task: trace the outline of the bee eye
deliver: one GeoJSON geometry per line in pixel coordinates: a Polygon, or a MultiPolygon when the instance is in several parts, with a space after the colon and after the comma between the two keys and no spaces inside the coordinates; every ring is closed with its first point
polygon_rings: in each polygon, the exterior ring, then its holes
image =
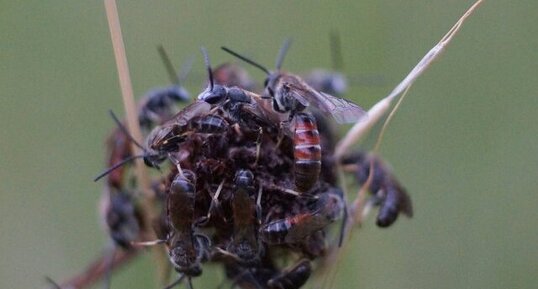
{"type": "Polygon", "coordinates": [[[199,99],[204,101],[210,104],[216,104],[225,100],[227,96],[227,94],[226,90],[223,86],[219,85],[215,85],[213,89],[214,90],[204,92],[204,93],[199,96],[199,99]]]}
{"type": "Polygon", "coordinates": [[[215,104],[222,101],[225,98],[221,95],[216,94],[212,93],[211,93],[204,97],[203,100],[210,104],[215,104]]]}
{"type": "Polygon", "coordinates": [[[274,97],[274,92],[272,88],[268,87],[267,86],[268,93],[269,91],[270,96],[274,97]]]}

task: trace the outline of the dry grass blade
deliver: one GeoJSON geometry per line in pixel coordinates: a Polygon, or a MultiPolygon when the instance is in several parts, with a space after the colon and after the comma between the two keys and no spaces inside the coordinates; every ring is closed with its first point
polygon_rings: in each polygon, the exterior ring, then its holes
{"type": "Polygon", "coordinates": [[[483,0],[478,0],[473,4],[440,41],[440,42],[431,49],[419,62],[403,80],[393,89],[391,93],[373,106],[368,112],[368,118],[360,121],[354,125],[337,145],[335,154],[336,158],[340,158],[371,129],[388,110],[390,108],[392,101],[414,83],[419,76],[437,59],[447,46],[460,29],[465,20],[479,7],[483,0]]]}
{"type": "MultiPolygon", "coordinates": [[[[127,126],[128,130],[135,140],[141,143],[143,138],[139,124],[127,59],[124,46],[117,6],[115,0],[104,0],[105,8],[110,31],[119,78],[124,106],[126,112],[127,126]]],[[[154,197],[149,184],[149,178],[146,172],[144,163],[140,159],[136,161],[135,170],[138,186],[142,190],[145,201],[141,202],[144,224],[143,233],[144,239],[155,239],[155,235],[150,226],[156,214],[154,211],[154,197]]],[[[152,252],[158,264],[162,264],[162,255],[160,248],[154,248],[152,252]]],[[[132,154],[137,155],[141,154],[141,149],[133,143],[131,145],[132,154]]],[[[161,278],[163,275],[163,265],[158,271],[161,278]]]]}
{"type": "MultiPolygon", "coordinates": [[[[126,113],[127,127],[131,135],[140,143],[142,142],[142,134],[138,122],[136,111],[136,107],[132,88],[128,65],[123,40],[119,18],[115,0],[104,0],[114,52],[119,78],[123,101],[126,113]]],[[[142,160],[138,160],[136,163],[136,173],[139,184],[145,193],[149,193],[149,183],[142,160]]],[[[141,150],[134,144],[132,144],[132,149],[133,155],[137,155],[141,154],[141,150]]]]}
{"type": "MultiPolygon", "coordinates": [[[[361,120],[352,127],[337,145],[335,152],[335,156],[338,160],[347,153],[351,147],[359,141],[388,111],[394,99],[401,94],[403,94],[385,122],[379,135],[375,145],[374,151],[378,151],[385,131],[392,117],[410,88],[415,81],[439,56],[459,30],[464,22],[479,6],[484,0],[477,0],[447,33],[419,62],[403,80],[394,88],[390,94],[371,107],[368,113],[368,118],[361,120]]],[[[344,230],[347,237],[342,248],[335,248],[325,257],[321,266],[321,270],[320,275],[322,279],[328,279],[330,284],[325,284],[326,281],[322,281],[324,288],[333,288],[335,277],[337,273],[337,266],[331,266],[331,264],[337,264],[344,255],[344,253],[349,247],[349,242],[351,238],[351,232],[353,228],[362,218],[361,213],[364,206],[364,202],[367,192],[367,188],[372,178],[373,166],[372,162],[367,182],[360,189],[350,211],[350,217],[344,230]]],[[[339,169],[340,175],[342,174],[341,168],[339,169]]]]}

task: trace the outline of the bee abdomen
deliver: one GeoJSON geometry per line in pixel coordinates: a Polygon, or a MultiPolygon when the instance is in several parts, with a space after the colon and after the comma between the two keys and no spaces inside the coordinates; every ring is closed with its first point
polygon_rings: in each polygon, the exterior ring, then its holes
{"type": "Polygon", "coordinates": [[[192,124],[192,129],[199,133],[205,133],[209,134],[218,133],[223,133],[228,129],[229,125],[227,121],[223,118],[219,116],[215,115],[207,115],[193,120],[192,124]]]}
{"type": "Polygon", "coordinates": [[[291,227],[292,227],[292,223],[287,219],[276,220],[265,225],[260,228],[260,236],[266,243],[271,244],[280,244],[284,243],[291,227]]]}
{"type": "Polygon", "coordinates": [[[295,166],[294,170],[295,180],[295,184],[298,191],[305,192],[312,188],[317,181],[321,170],[321,150],[319,133],[317,129],[316,121],[312,115],[307,113],[296,113],[295,118],[294,147],[294,154],[295,166]]]}
{"type": "Polygon", "coordinates": [[[170,219],[171,224],[173,228],[179,231],[190,230],[194,213],[196,177],[192,171],[184,170],[182,174],[178,174],[171,183],[167,201],[167,214],[170,219]]]}
{"type": "Polygon", "coordinates": [[[292,268],[288,269],[269,280],[268,283],[269,288],[274,289],[298,289],[303,286],[311,275],[311,266],[310,261],[306,260],[302,260],[292,268]]]}

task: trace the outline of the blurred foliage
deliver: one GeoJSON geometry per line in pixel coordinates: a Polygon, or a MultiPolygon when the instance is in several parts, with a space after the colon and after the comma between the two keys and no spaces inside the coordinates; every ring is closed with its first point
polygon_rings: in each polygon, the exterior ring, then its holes
{"type": "MultiPolygon", "coordinates": [[[[538,229],[536,225],[538,197],[538,80],[538,22],[536,1],[487,1],[465,25],[446,52],[414,86],[386,134],[382,152],[412,196],[416,210],[414,220],[401,219],[389,230],[377,229],[371,217],[355,235],[344,260],[338,264],[337,288],[535,288],[538,283],[538,229]]],[[[0,220],[2,256],[0,260],[0,288],[38,288],[44,285],[44,274],[60,280],[80,271],[106,244],[95,211],[102,185],[91,180],[103,167],[105,134],[114,126],[106,112],[109,108],[122,113],[118,82],[102,1],[28,1],[0,1],[0,120],[3,126],[0,142],[0,220]]],[[[283,66],[293,72],[331,66],[327,32],[335,28],[341,32],[346,74],[361,79],[382,75],[383,83],[363,81],[352,87],[348,97],[366,107],[387,94],[474,1],[279,1],[278,2],[168,1],[119,1],[119,7],[134,88],[137,95],[142,95],[152,87],[166,85],[168,79],[156,52],[156,45],[162,43],[169,51],[177,66],[191,55],[197,58],[187,84],[195,96],[205,78],[199,48],[202,44],[208,48],[214,64],[231,60],[230,56],[219,50],[221,44],[237,49],[270,66],[283,39],[290,36],[296,40],[283,66]]],[[[156,288],[150,256],[145,256],[113,278],[113,288],[156,288]]],[[[223,275],[217,268],[195,280],[195,288],[215,288],[223,275]]],[[[263,75],[250,67],[253,76],[261,80],[263,75]]]]}

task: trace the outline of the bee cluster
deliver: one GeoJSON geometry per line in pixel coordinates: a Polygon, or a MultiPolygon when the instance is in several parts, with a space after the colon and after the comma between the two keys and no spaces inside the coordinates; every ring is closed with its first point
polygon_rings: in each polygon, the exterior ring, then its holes
{"type": "Polygon", "coordinates": [[[204,51],[210,81],[195,101],[176,113],[176,105],[189,99],[187,92],[177,85],[148,94],[139,104],[139,123],[147,134],[142,156],[134,156],[129,149],[133,140],[120,121],[107,141],[109,170],[97,178],[106,176],[104,200],[102,210],[109,234],[116,245],[126,251],[137,251],[144,245],[164,244],[171,265],[181,276],[169,288],[186,279],[192,288],[191,279],[202,274],[202,264],[209,262],[223,264],[228,280],[242,288],[265,288],[298,289],[306,283],[315,267],[316,261],[341,244],[347,219],[347,204],[337,181],[337,166],[341,166],[361,184],[367,184],[372,195],[370,203],[380,207],[377,224],[383,228],[392,224],[400,212],[412,216],[410,197],[378,158],[372,183],[367,181],[372,157],[361,153],[350,154],[338,161],[334,157],[335,140],[330,116],[340,123],[356,121],[364,115],[362,109],[352,103],[316,90],[297,76],[279,71],[284,53],[277,61],[277,72],[272,72],[226,48],[229,52],[261,68],[268,73],[264,92],[256,94],[254,83],[242,68],[233,64],[225,64],[212,71],[207,55],[204,51]],[[156,200],[151,206],[159,211],[159,217],[149,223],[140,215],[142,198],[133,193],[138,187],[130,178],[131,160],[142,157],[147,166],[159,169],[161,173],[151,182],[156,200]],[[153,229],[158,240],[153,241],[141,240],[142,230],[153,229]],[[342,221],[332,234],[327,230],[338,220],[342,221]]]}

